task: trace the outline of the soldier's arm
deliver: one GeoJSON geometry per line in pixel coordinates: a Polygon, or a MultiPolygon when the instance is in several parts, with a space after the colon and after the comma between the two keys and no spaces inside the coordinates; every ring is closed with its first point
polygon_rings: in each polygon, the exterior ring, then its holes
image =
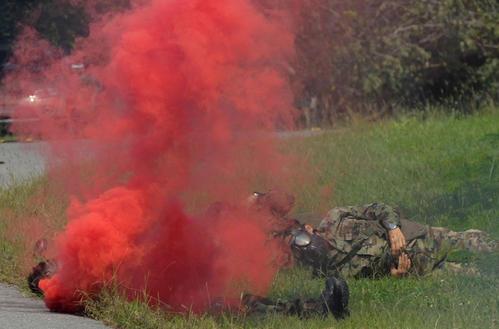
{"type": "Polygon", "coordinates": [[[405,248],[406,244],[405,236],[403,234],[400,228],[401,223],[400,220],[400,216],[397,210],[390,206],[380,203],[374,203],[363,207],[362,211],[364,219],[376,220],[385,228],[387,232],[392,254],[394,255],[399,255],[401,251],[405,248]]]}
{"type": "Polygon", "coordinates": [[[324,232],[328,230],[328,228],[331,224],[336,223],[340,221],[347,216],[348,216],[350,207],[335,207],[328,212],[325,218],[322,219],[318,227],[319,232],[324,232]]]}
{"type": "Polygon", "coordinates": [[[374,203],[364,206],[358,207],[357,211],[362,213],[361,217],[364,219],[373,220],[379,221],[385,228],[390,225],[395,225],[400,227],[400,215],[396,209],[388,205],[381,203],[374,203]]]}
{"type": "Polygon", "coordinates": [[[393,255],[398,255],[404,249],[406,244],[405,237],[400,228],[400,215],[396,209],[388,205],[381,203],[372,203],[364,206],[336,207],[332,209],[321,223],[319,227],[319,232],[327,231],[330,224],[339,222],[344,218],[349,217],[359,219],[376,221],[386,230],[388,239],[390,243],[391,251],[393,255]]]}
{"type": "Polygon", "coordinates": [[[326,217],[321,223],[318,229],[324,229],[330,223],[338,222],[347,217],[366,220],[378,221],[380,225],[386,228],[389,226],[395,226],[400,227],[400,217],[397,211],[393,207],[380,203],[371,203],[371,204],[360,206],[335,207],[329,211],[326,217]]]}

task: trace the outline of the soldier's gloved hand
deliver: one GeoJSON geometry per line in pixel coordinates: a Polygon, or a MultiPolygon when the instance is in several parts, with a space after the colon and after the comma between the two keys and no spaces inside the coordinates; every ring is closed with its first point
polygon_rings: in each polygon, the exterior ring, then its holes
{"type": "Polygon", "coordinates": [[[400,228],[395,228],[395,229],[388,231],[389,238],[391,250],[392,255],[395,256],[399,255],[404,249],[406,246],[406,242],[405,237],[402,232],[400,228]]]}
{"type": "Polygon", "coordinates": [[[410,269],[411,265],[411,261],[407,254],[405,253],[401,253],[398,259],[398,266],[394,267],[392,267],[390,271],[391,275],[395,277],[399,277],[403,276],[408,273],[409,268],[410,269]]]}

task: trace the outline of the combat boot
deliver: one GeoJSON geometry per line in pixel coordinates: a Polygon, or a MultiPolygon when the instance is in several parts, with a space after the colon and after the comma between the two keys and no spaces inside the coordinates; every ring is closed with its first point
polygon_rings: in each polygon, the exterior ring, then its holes
{"type": "Polygon", "coordinates": [[[341,278],[335,277],[328,277],[325,283],[325,288],[321,295],[321,297],[324,302],[324,306],[327,311],[332,313],[334,317],[338,319],[342,319],[349,315],[349,311],[348,307],[349,301],[349,289],[347,284],[345,280],[341,278]]]}

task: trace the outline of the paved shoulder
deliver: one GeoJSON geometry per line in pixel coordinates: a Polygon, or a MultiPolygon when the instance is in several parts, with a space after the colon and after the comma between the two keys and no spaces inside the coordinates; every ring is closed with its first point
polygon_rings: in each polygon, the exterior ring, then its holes
{"type": "Polygon", "coordinates": [[[107,327],[97,321],[82,317],[73,315],[53,313],[48,311],[42,300],[34,298],[29,298],[25,297],[14,287],[8,285],[0,284],[0,328],[5,329],[73,329],[106,329],[107,327]]]}
{"type": "Polygon", "coordinates": [[[42,154],[46,149],[46,145],[42,143],[23,144],[19,143],[6,143],[4,144],[0,144],[0,188],[34,177],[38,176],[43,173],[45,166],[42,154]]]}

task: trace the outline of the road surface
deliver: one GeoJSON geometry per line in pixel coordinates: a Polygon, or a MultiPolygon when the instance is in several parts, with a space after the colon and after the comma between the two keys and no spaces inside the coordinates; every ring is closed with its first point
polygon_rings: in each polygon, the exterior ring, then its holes
{"type": "MultiPolygon", "coordinates": [[[[41,299],[27,297],[22,295],[17,288],[0,283],[0,329],[104,329],[109,328],[97,321],[78,316],[64,314],[60,314],[49,312],[41,299]]],[[[45,167],[45,163],[43,159],[43,153],[46,149],[46,145],[42,143],[25,144],[13,143],[8,143],[4,144],[0,144],[0,188],[4,188],[15,183],[35,177],[43,173],[45,167]]]]}
{"type": "Polygon", "coordinates": [[[45,163],[43,159],[43,154],[47,148],[46,144],[42,143],[25,144],[21,143],[4,143],[0,145],[0,188],[6,187],[15,183],[35,177],[39,175],[44,171],[45,163]]]}
{"type": "Polygon", "coordinates": [[[15,288],[11,286],[0,284],[0,328],[3,329],[104,329],[108,328],[99,322],[94,320],[78,316],[64,314],[60,314],[49,312],[41,299],[29,298],[25,297],[15,288]]]}

